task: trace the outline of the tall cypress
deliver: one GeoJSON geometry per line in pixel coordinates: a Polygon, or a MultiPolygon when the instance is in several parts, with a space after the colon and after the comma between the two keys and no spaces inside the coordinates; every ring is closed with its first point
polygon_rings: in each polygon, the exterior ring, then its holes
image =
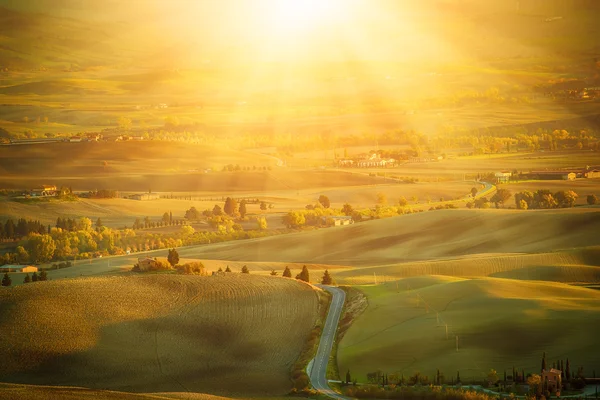
{"type": "Polygon", "coordinates": [[[541,365],[541,370],[542,372],[546,370],[546,356],[544,351],[542,360],[541,365]]]}
{"type": "Polygon", "coordinates": [[[566,369],[565,374],[567,381],[570,381],[571,377],[570,364],[569,360],[567,357],[566,364],[566,369]]]}

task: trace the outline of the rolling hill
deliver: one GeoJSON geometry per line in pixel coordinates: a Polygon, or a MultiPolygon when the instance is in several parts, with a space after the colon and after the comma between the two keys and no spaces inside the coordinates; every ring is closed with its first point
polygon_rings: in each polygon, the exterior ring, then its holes
{"type": "Polygon", "coordinates": [[[447,210],[419,213],[359,223],[353,225],[234,243],[225,243],[187,249],[182,252],[188,258],[285,262],[298,262],[352,266],[365,266],[386,265],[418,260],[449,259],[478,254],[497,255],[501,253],[536,253],[599,245],[600,239],[596,234],[600,226],[600,211],[594,208],[522,211],[518,210],[447,210]]]}
{"type": "Polygon", "coordinates": [[[41,385],[77,386],[93,389],[107,389],[131,392],[186,392],[264,396],[285,394],[291,388],[290,371],[318,318],[318,295],[312,287],[289,279],[229,274],[213,277],[162,275],[72,279],[37,283],[0,291],[0,328],[5,338],[0,345],[0,381],[41,385]]]}
{"type": "Polygon", "coordinates": [[[444,276],[423,276],[398,280],[374,286],[364,286],[360,289],[367,295],[369,306],[355,321],[339,344],[338,355],[340,371],[350,370],[359,381],[366,382],[366,373],[379,369],[388,373],[397,372],[407,378],[418,371],[432,378],[438,368],[448,381],[459,371],[464,382],[481,381],[492,368],[498,371],[498,377],[506,370],[511,376],[512,367],[534,373],[538,371],[541,357],[544,351],[550,363],[568,358],[573,366],[583,366],[586,371],[593,370],[600,362],[600,358],[595,349],[597,342],[595,333],[600,326],[600,291],[592,289],[579,288],[559,283],[521,281],[509,279],[487,278],[467,279],[444,276]]]}

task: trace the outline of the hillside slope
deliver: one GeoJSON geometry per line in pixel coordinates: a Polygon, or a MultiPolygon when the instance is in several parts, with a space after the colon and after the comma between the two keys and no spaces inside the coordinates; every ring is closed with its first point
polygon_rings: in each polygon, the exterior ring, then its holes
{"type": "Polygon", "coordinates": [[[361,288],[368,297],[369,305],[362,315],[355,321],[341,341],[338,350],[339,370],[350,370],[359,381],[366,381],[366,373],[380,369],[386,373],[398,372],[407,378],[418,371],[432,379],[437,368],[445,375],[447,383],[459,371],[464,382],[481,381],[493,367],[501,378],[504,369],[509,376],[513,366],[528,373],[539,372],[539,361],[544,351],[550,363],[569,358],[571,365],[583,366],[585,371],[592,371],[600,361],[595,333],[600,326],[600,292],[592,289],[578,288],[559,283],[531,282],[494,278],[466,279],[447,277],[425,276],[409,278],[376,286],[366,286],[361,288]]]}
{"type": "Polygon", "coordinates": [[[290,368],[299,355],[318,317],[318,298],[312,287],[289,279],[229,274],[213,277],[160,275],[80,279],[42,282],[0,291],[0,328],[4,338],[0,344],[0,381],[31,384],[73,386],[134,392],[190,392],[217,394],[270,395],[284,395],[291,387],[290,368]]]}
{"type": "Polygon", "coordinates": [[[454,258],[466,255],[480,254],[545,252],[600,244],[600,237],[596,234],[600,229],[600,211],[593,208],[579,208],[534,211],[504,210],[446,210],[414,214],[338,227],[237,243],[225,243],[183,250],[183,254],[189,258],[259,261],[300,262],[354,266],[371,266],[440,258],[454,258]]]}

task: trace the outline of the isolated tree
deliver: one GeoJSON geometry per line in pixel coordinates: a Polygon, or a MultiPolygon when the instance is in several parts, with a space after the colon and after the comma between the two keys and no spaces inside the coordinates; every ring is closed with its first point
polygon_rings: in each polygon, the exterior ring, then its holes
{"type": "Polygon", "coordinates": [[[170,222],[170,218],[169,213],[165,212],[162,217],[162,221],[165,226],[170,222]]]}
{"type": "Polygon", "coordinates": [[[282,275],[284,277],[286,277],[291,278],[292,276],[291,271],[288,266],[286,266],[282,275]]]}
{"type": "Polygon", "coordinates": [[[457,376],[456,380],[457,384],[460,383],[461,383],[461,381],[459,371],[457,371],[457,376]]]}
{"type": "Polygon", "coordinates": [[[5,273],[2,280],[1,285],[6,287],[11,286],[12,282],[12,281],[8,273],[5,273]]]}
{"type": "Polygon", "coordinates": [[[240,202],[239,209],[240,217],[243,219],[247,213],[247,208],[245,199],[240,202]]]}
{"type": "Polygon", "coordinates": [[[277,275],[277,271],[276,271],[273,269],[270,274],[272,276],[276,276],[277,275]]]}
{"type": "Polygon", "coordinates": [[[268,226],[267,221],[265,217],[258,217],[256,220],[258,230],[267,230],[268,226]]]}
{"type": "Polygon", "coordinates": [[[219,205],[215,205],[213,208],[213,215],[217,216],[221,216],[223,213],[221,207],[219,205]]]}
{"type": "Polygon", "coordinates": [[[321,283],[327,285],[331,285],[333,282],[332,278],[329,273],[328,270],[325,270],[324,275],[323,275],[321,283]]]}
{"type": "Polygon", "coordinates": [[[588,195],[587,196],[587,204],[589,205],[593,205],[598,204],[598,197],[592,194],[588,195]]]}
{"type": "Polygon", "coordinates": [[[346,384],[349,384],[351,381],[351,377],[349,369],[346,374],[346,384]]]}
{"type": "Polygon", "coordinates": [[[309,282],[309,273],[308,269],[306,265],[304,265],[301,272],[296,276],[296,279],[301,280],[307,282],[309,282]]]}
{"type": "Polygon", "coordinates": [[[28,273],[27,273],[24,278],[23,282],[24,284],[29,283],[31,282],[31,278],[28,273]]]}
{"type": "Polygon", "coordinates": [[[245,265],[244,265],[241,270],[241,272],[245,274],[249,274],[249,270],[247,266],[245,265]]]}
{"type": "Polygon", "coordinates": [[[406,207],[408,204],[408,200],[403,196],[399,198],[398,205],[401,207],[406,207]]]}
{"type": "MultiPolygon", "coordinates": [[[[47,276],[47,272],[45,270],[41,270],[41,271],[38,278],[39,281],[46,281],[48,280],[47,276]]],[[[32,280],[33,282],[33,279],[32,280]]]]}
{"type": "Polygon", "coordinates": [[[95,225],[97,230],[98,230],[103,227],[103,223],[101,219],[102,218],[97,218],[96,224],[95,225]]]}
{"type": "Polygon", "coordinates": [[[352,206],[350,204],[346,203],[345,205],[344,203],[342,210],[341,210],[343,214],[347,216],[351,216],[353,212],[354,211],[352,206]]]}
{"type": "Polygon", "coordinates": [[[226,274],[227,272],[231,272],[231,270],[229,266],[227,265],[225,270],[226,274]]]}
{"type": "Polygon", "coordinates": [[[260,209],[263,211],[267,210],[267,206],[266,202],[262,201],[260,204],[260,209]]]}
{"type": "Polygon", "coordinates": [[[325,208],[329,208],[330,206],[330,201],[328,197],[324,195],[320,195],[318,199],[318,202],[325,208]]]}
{"type": "Polygon", "coordinates": [[[472,187],[470,192],[472,197],[475,198],[478,192],[478,189],[476,187],[472,187]]]}
{"type": "Polygon", "coordinates": [[[237,202],[236,200],[229,197],[227,197],[224,205],[223,210],[227,215],[232,216],[235,214],[237,207],[237,202]]]}
{"type": "Polygon", "coordinates": [[[490,200],[491,202],[495,203],[498,209],[498,205],[504,206],[504,204],[512,195],[512,194],[509,190],[505,189],[502,188],[497,190],[490,200]]]}
{"type": "Polygon", "coordinates": [[[168,255],[167,260],[172,267],[173,267],[179,263],[179,255],[175,248],[168,250],[168,255]]]}
{"type": "Polygon", "coordinates": [[[381,205],[387,204],[387,197],[385,193],[381,192],[377,193],[377,203],[381,205]]]}

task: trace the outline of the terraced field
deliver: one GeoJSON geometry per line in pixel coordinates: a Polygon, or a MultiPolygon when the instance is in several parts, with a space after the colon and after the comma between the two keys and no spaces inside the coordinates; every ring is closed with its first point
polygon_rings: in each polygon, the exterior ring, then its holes
{"type": "Polygon", "coordinates": [[[78,386],[94,389],[107,389],[134,392],[190,392],[229,395],[283,395],[291,388],[290,369],[300,353],[318,317],[318,299],[315,291],[311,286],[289,279],[229,274],[212,277],[162,275],[72,279],[33,284],[0,291],[0,328],[4,337],[0,347],[0,381],[43,385],[78,386]]]}

